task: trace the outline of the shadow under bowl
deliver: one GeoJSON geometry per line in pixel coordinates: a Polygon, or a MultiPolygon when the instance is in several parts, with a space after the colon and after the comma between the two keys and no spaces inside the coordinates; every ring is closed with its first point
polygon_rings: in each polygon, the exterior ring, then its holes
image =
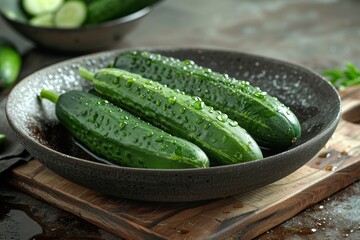
{"type": "Polygon", "coordinates": [[[94,54],[72,59],[43,69],[23,79],[11,92],[7,101],[6,112],[9,122],[30,154],[56,173],[65,178],[78,184],[102,193],[124,198],[149,201],[172,202],[192,201],[222,198],[261,187],[283,178],[302,166],[318,153],[333,133],[340,118],[340,98],[336,90],[321,76],[301,66],[277,60],[243,53],[218,50],[196,49],[157,49],[149,50],[181,59],[191,59],[200,65],[239,79],[247,80],[254,85],[277,97],[297,115],[302,127],[302,135],[295,145],[284,151],[276,153],[269,152],[264,159],[238,164],[199,169],[164,170],[131,168],[113,165],[108,165],[96,162],[74,144],[71,137],[57,120],[52,102],[38,100],[37,96],[43,87],[60,93],[73,89],[83,90],[90,88],[89,83],[80,77],[77,68],[81,66],[93,71],[108,66],[119,53],[127,49],[94,54]]]}

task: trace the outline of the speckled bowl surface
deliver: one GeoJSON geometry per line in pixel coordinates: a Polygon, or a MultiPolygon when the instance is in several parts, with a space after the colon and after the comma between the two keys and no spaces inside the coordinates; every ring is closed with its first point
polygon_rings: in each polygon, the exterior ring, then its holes
{"type": "Polygon", "coordinates": [[[198,64],[240,79],[246,80],[277,97],[291,109],[298,117],[302,127],[302,136],[294,146],[282,152],[276,153],[265,153],[265,159],[239,164],[212,167],[207,169],[163,170],[145,169],[138,169],[105,164],[94,161],[72,141],[71,137],[58,122],[54,110],[54,105],[48,101],[39,101],[37,96],[41,89],[45,88],[59,92],[64,92],[73,89],[89,89],[89,84],[78,75],[77,67],[82,66],[94,71],[108,65],[121,50],[99,53],[70,60],[48,67],[33,74],[22,80],[12,91],[7,101],[6,112],[9,121],[27,150],[37,159],[56,173],[78,184],[109,195],[139,200],[168,202],[191,201],[220,198],[255,189],[271,183],[284,177],[298,169],[314,156],[323,147],[334,131],[340,118],[340,98],[335,89],[330,85],[323,78],[311,71],[296,65],[272,59],[241,53],[217,50],[195,49],[157,49],[156,52],[182,59],[192,59],[198,64]]]}
{"type": "Polygon", "coordinates": [[[86,25],[82,27],[71,29],[40,27],[33,26],[22,22],[13,20],[8,18],[3,15],[2,16],[11,27],[25,37],[31,40],[37,44],[43,47],[58,51],[77,52],[87,52],[110,47],[115,45],[127,34],[134,29],[143,18],[151,11],[152,7],[146,7],[136,12],[121,18],[98,24],[86,25]]]}

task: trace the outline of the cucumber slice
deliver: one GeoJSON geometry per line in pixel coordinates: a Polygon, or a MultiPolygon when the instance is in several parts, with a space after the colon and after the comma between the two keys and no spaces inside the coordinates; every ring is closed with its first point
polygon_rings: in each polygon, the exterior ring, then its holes
{"type": "Polygon", "coordinates": [[[74,28],[79,27],[85,22],[87,14],[87,9],[86,5],[83,1],[79,1],[75,0],[73,1],[69,1],[64,3],[60,9],[56,12],[54,20],[55,26],[61,28],[74,28]]]}
{"type": "Polygon", "coordinates": [[[23,0],[22,2],[24,10],[25,10],[28,14],[33,16],[42,14],[56,11],[64,2],[64,0],[23,0]]]}
{"type": "Polygon", "coordinates": [[[30,18],[29,24],[33,26],[42,27],[53,27],[54,25],[54,15],[51,13],[47,13],[43,14],[36,16],[31,19],[30,18]]]}

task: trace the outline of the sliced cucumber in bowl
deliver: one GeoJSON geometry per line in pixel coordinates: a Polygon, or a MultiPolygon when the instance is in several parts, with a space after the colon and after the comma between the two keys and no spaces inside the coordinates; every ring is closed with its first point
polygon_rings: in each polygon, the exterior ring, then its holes
{"type": "Polygon", "coordinates": [[[64,0],[23,0],[22,2],[23,8],[25,11],[25,12],[31,16],[35,16],[39,15],[56,11],[64,2],[64,0]]]}
{"type": "Polygon", "coordinates": [[[46,13],[44,14],[43,14],[36,16],[29,20],[29,24],[33,26],[44,27],[53,27],[54,25],[54,17],[52,13],[46,13]]]}
{"type": "Polygon", "coordinates": [[[55,27],[62,28],[73,28],[80,27],[85,22],[87,14],[87,9],[86,4],[82,1],[75,0],[73,1],[68,1],[64,3],[61,7],[55,14],[54,19],[54,23],[55,27]]]}

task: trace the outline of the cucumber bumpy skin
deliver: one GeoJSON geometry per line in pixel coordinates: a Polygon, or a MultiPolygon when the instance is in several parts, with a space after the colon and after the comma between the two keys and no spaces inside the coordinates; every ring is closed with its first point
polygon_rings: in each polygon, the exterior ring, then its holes
{"type": "Polygon", "coordinates": [[[279,150],[287,148],[296,142],[301,135],[301,127],[297,118],[293,112],[276,98],[262,91],[257,87],[251,86],[247,81],[239,81],[224,74],[212,72],[211,69],[200,67],[190,60],[181,61],[177,59],[143,51],[121,53],[115,60],[113,67],[120,68],[143,76],[166,85],[171,88],[183,90],[188,94],[201,97],[206,104],[222,111],[238,122],[241,127],[245,128],[261,147],[279,150]]]}
{"type": "Polygon", "coordinates": [[[263,158],[261,150],[249,134],[234,121],[230,120],[227,115],[215,110],[211,107],[206,106],[202,100],[197,97],[193,97],[167,87],[161,84],[142,77],[140,75],[127,72],[120,69],[111,68],[103,69],[94,74],[82,68],[79,68],[81,75],[92,82],[96,91],[107,99],[123,108],[137,115],[145,120],[174,135],[192,142],[201,148],[207,155],[210,159],[210,164],[221,164],[223,165],[244,162],[263,158]]]}
{"type": "Polygon", "coordinates": [[[56,103],[56,114],[59,120],[69,132],[93,152],[99,154],[115,164],[131,167],[140,168],[172,169],[185,168],[202,168],[209,167],[209,160],[203,151],[195,145],[189,142],[171,135],[141,120],[127,112],[103,99],[86,92],[72,90],[59,96],[55,93],[50,91],[42,90],[41,97],[56,103]]]}

